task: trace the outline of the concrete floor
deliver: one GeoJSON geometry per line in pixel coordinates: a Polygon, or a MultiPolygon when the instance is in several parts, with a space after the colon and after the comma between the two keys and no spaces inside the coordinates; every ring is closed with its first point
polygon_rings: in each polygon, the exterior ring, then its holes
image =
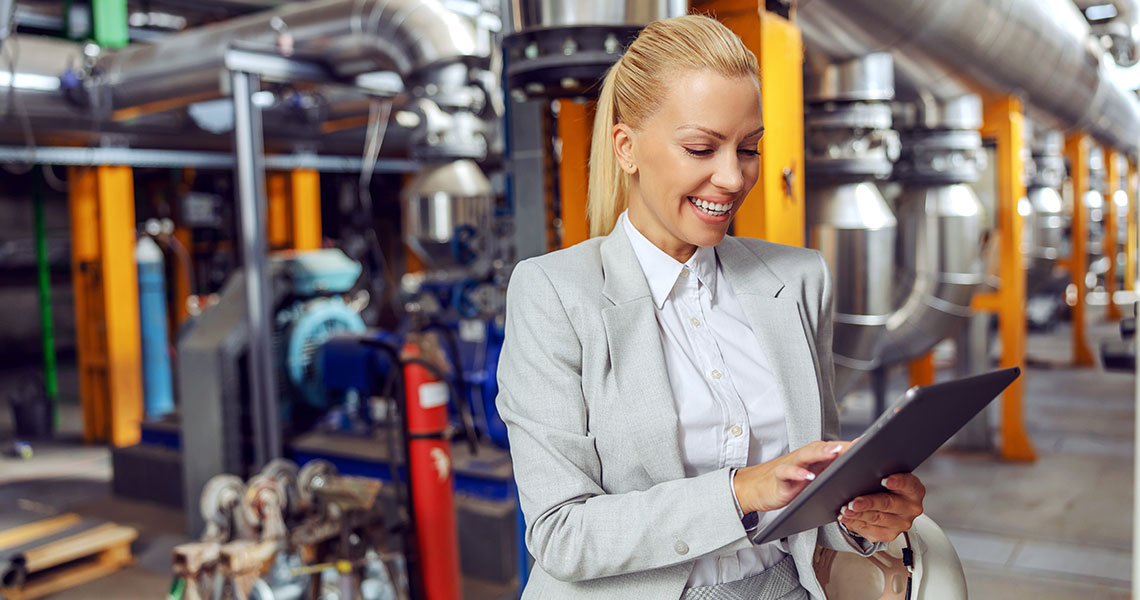
{"type": "MultiPolygon", "coordinates": [[[[1069,355],[1069,328],[1065,325],[1049,333],[1029,335],[1029,354],[1033,365],[1025,374],[1025,410],[1028,429],[1039,456],[1034,463],[1004,463],[985,453],[942,451],[918,470],[928,489],[926,512],[947,531],[963,561],[972,599],[1116,599],[1129,598],[1132,532],[1134,375],[1064,367],[1069,355]]],[[[47,512],[67,510],[138,527],[141,537],[134,547],[137,564],[105,578],[49,597],[56,600],[115,598],[126,600],[163,598],[169,585],[169,549],[182,541],[182,515],[160,507],[114,498],[110,492],[110,461],[107,449],[78,443],[79,415],[75,402],[74,369],[64,369],[62,381],[61,435],[59,441],[37,445],[35,458],[25,461],[0,457],[0,514],[8,507],[47,512]]],[[[1099,340],[1116,336],[1116,325],[1103,323],[1095,312],[1090,318],[1089,342],[1095,353],[1099,340]]],[[[855,401],[844,409],[844,421],[856,425],[867,417],[855,401]]],[[[0,405],[0,443],[11,439],[10,415],[0,405]]],[[[473,584],[467,588],[467,598],[494,598],[473,584]]],[[[0,373],[0,401],[4,398],[10,374],[0,373]]]]}

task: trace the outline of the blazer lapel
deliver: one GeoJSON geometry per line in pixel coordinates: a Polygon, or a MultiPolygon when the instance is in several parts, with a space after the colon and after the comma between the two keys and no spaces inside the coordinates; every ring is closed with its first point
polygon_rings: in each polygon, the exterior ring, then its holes
{"type": "Polygon", "coordinates": [[[809,344],[810,335],[796,299],[779,297],[785,286],[763,260],[737,239],[728,236],[717,248],[722,267],[762,348],[776,378],[785,411],[789,444],[793,450],[819,438],[822,431],[822,416],[820,394],[813,352],[809,344]]]}
{"type": "Polygon", "coordinates": [[[603,293],[614,305],[603,309],[602,314],[613,371],[622,402],[628,406],[630,434],[637,442],[641,459],[651,478],[659,482],[685,477],[678,434],[678,418],[671,389],[654,306],[644,274],[623,228],[618,226],[602,244],[601,251],[604,282],[603,293]]]}

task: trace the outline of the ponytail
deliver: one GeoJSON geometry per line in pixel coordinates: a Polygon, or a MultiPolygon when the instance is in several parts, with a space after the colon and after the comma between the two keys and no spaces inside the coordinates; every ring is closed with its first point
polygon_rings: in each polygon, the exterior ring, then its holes
{"type": "Polygon", "coordinates": [[[620,167],[615,151],[612,133],[613,126],[618,123],[615,104],[615,77],[622,63],[620,59],[609,70],[604,80],[596,108],[589,159],[589,174],[587,212],[591,238],[609,234],[617,222],[618,218],[628,205],[628,176],[620,167]]]}

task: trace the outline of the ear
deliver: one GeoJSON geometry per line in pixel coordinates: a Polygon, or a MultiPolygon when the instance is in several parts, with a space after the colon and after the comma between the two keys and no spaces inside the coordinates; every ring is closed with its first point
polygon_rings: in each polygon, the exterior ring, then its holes
{"type": "Polygon", "coordinates": [[[622,122],[614,125],[611,131],[616,159],[621,169],[630,175],[634,175],[637,171],[637,163],[634,157],[634,133],[630,127],[622,122]]]}

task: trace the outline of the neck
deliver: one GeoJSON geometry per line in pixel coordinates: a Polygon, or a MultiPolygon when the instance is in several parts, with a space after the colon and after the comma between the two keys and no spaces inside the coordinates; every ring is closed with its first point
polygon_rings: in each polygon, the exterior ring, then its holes
{"type": "MultiPolygon", "coordinates": [[[[646,207],[644,202],[636,200],[631,202],[628,211],[628,217],[632,225],[644,236],[658,248],[679,262],[684,263],[690,259],[697,249],[696,245],[684,242],[669,232],[662,222],[646,207]]],[[[638,191],[631,188],[631,199],[638,191]]]]}

